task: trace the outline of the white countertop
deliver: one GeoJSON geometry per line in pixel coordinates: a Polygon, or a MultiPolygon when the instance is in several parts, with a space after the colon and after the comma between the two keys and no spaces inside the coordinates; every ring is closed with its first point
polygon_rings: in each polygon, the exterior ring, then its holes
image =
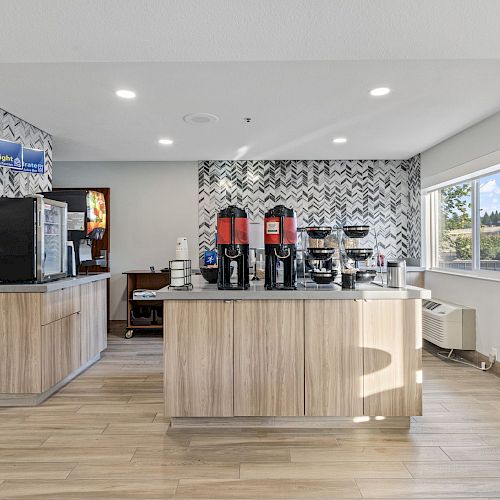
{"type": "Polygon", "coordinates": [[[338,286],[308,284],[306,288],[299,284],[297,290],[265,290],[264,285],[264,279],[257,282],[251,282],[249,290],[219,290],[216,284],[209,284],[200,276],[192,276],[193,290],[176,290],[166,287],[156,291],[155,297],[140,299],[144,300],[232,300],[293,299],[301,300],[306,299],[336,300],[341,299],[347,300],[360,299],[431,299],[431,291],[413,286],[408,286],[403,289],[388,288],[369,283],[364,284],[358,283],[355,290],[343,290],[338,286]]]}
{"type": "Polygon", "coordinates": [[[67,288],[105,279],[110,278],[112,273],[106,272],[102,273],[97,273],[86,275],[80,275],[76,277],[69,277],[45,283],[32,283],[22,284],[8,283],[4,284],[0,283],[0,293],[44,293],[67,288]]]}

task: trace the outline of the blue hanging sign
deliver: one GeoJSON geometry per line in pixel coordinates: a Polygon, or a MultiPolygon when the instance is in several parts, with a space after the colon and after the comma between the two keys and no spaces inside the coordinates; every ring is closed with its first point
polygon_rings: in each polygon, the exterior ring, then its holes
{"type": "Polygon", "coordinates": [[[23,169],[23,150],[22,145],[14,142],[0,139],[0,166],[4,166],[15,170],[22,171],[23,169]]]}
{"type": "Polygon", "coordinates": [[[45,157],[45,152],[42,150],[33,149],[29,148],[23,148],[23,168],[22,168],[24,172],[42,174],[44,173],[45,157]]]}

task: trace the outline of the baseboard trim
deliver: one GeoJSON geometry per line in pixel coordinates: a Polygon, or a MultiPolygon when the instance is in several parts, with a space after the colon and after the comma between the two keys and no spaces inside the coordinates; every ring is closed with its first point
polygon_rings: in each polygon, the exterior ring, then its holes
{"type": "Polygon", "coordinates": [[[34,406],[37,406],[47,399],[83,372],[100,359],[100,353],[74,371],[62,380],[44,392],[39,394],[25,393],[27,394],[10,394],[0,393],[0,407],[34,406]]]}
{"type": "MultiPolygon", "coordinates": [[[[454,353],[459,356],[468,361],[479,367],[481,364],[481,362],[485,362],[488,367],[489,363],[489,357],[477,351],[454,350],[454,353]]],[[[439,347],[425,340],[424,341],[424,349],[430,353],[435,354],[439,351],[439,352],[448,350],[439,347]]],[[[487,373],[491,373],[500,378],[500,360],[497,360],[491,369],[487,373]]]]}
{"type": "Polygon", "coordinates": [[[175,417],[171,419],[171,426],[178,428],[216,427],[226,428],[230,427],[251,428],[307,428],[342,429],[346,428],[397,429],[406,429],[410,427],[410,417],[387,417],[383,418],[379,417],[241,417],[213,418],[198,417],[196,418],[175,417]]]}

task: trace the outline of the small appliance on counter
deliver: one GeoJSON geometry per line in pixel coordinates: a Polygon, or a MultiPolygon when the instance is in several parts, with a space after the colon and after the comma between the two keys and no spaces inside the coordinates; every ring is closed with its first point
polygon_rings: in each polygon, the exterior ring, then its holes
{"type": "Polygon", "coordinates": [[[399,259],[397,260],[388,260],[387,265],[387,286],[391,288],[406,288],[406,261],[403,259],[399,259]]]}
{"type": "Polygon", "coordinates": [[[378,235],[375,226],[373,229],[373,234],[375,241],[375,248],[363,241],[369,234],[371,229],[369,225],[344,225],[342,229],[344,234],[344,250],[346,257],[355,263],[356,272],[356,281],[360,283],[366,283],[371,282],[379,285],[383,285],[383,276],[379,264],[377,272],[377,262],[381,256],[378,241],[378,235]],[[375,282],[378,274],[380,277],[380,283],[375,282]],[[375,259],[375,252],[377,257],[375,259]]]}
{"type": "Polygon", "coordinates": [[[237,289],[245,290],[249,288],[249,223],[247,214],[245,210],[233,205],[231,205],[220,211],[217,217],[217,248],[219,261],[218,274],[218,288],[222,290],[237,289]],[[234,280],[231,279],[232,267],[237,267],[234,280]]]}
{"type": "Polygon", "coordinates": [[[297,289],[296,270],[297,219],[295,211],[282,205],[278,205],[265,213],[264,226],[265,262],[265,287],[269,290],[275,289],[292,290],[297,289]],[[278,274],[278,266],[282,267],[282,272],[278,274]]]}
{"type": "Polygon", "coordinates": [[[100,265],[106,267],[106,257],[93,258],[92,253],[92,241],[102,239],[106,228],[106,206],[103,193],[96,191],[83,189],[67,190],[61,190],[45,193],[45,196],[67,203],[68,210],[67,215],[67,222],[68,240],[73,241],[74,247],[76,270],[78,271],[81,265],[86,266],[100,265]]]}
{"type": "Polygon", "coordinates": [[[344,245],[345,253],[347,257],[355,262],[356,269],[358,268],[360,262],[364,262],[366,267],[370,266],[369,261],[373,255],[373,249],[360,245],[360,241],[368,235],[371,227],[367,225],[343,225],[343,231],[345,236],[344,245]]]}
{"type": "Polygon", "coordinates": [[[67,204],[62,202],[48,199],[40,195],[24,198],[0,198],[0,282],[46,282],[67,276],[67,234],[66,230],[67,210],[67,204]]]}
{"type": "Polygon", "coordinates": [[[317,285],[337,285],[336,280],[340,267],[339,264],[339,238],[335,236],[332,226],[309,226],[297,229],[300,235],[300,252],[301,258],[299,261],[302,279],[299,283],[305,287],[310,286],[317,287],[317,285]],[[310,279],[307,279],[306,274],[307,273],[310,279]]]}

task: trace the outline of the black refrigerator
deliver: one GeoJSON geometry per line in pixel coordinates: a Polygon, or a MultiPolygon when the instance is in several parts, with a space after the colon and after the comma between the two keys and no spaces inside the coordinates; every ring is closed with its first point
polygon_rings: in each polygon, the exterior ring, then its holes
{"type": "Polygon", "coordinates": [[[51,200],[39,195],[31,197],[21,198],[0,198],[0,282],[45,282],[65,277],[67,268],[67,204],[59,201],[51,200]]]}

